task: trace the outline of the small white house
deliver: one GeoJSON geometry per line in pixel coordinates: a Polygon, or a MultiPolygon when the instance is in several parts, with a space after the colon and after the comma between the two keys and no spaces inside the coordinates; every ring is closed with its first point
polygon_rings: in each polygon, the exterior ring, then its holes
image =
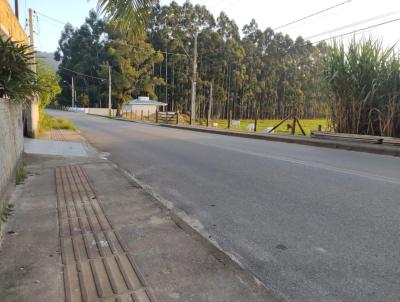
{"type": "Polygon", "coordinates": [[[140,115],[142,111],[144,115],[150,114],[155,114],[157,110],[160,111],[159,107],[164,107],[168,105],[167,104],[153,100],[151,100],[147,97],[141,96],[136,99],[130,101],[125,104],[124,108],[124,112],[132,113],[136,113],[136,115],[140,115]]]}

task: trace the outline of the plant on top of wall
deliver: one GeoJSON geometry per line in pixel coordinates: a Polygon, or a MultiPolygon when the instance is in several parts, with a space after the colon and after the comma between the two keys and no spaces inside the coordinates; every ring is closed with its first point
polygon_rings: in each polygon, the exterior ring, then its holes
{"type": "Polygon", "coordinates": [[[9,39],[4,40],[0,39],[0,98],[8,98],[17,102],[24,102],[37,91],[37,75],[32,71],[31,66],[34,54],[30,46],[16,42],[9,39]]]}

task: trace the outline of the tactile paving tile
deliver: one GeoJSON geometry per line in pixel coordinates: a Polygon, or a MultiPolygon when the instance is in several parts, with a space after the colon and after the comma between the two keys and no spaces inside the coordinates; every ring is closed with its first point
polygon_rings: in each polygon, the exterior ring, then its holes
{"type": "Polygon", "coordinates": [[[144,280],[138,269],[136,264],[106,216],[100,204],[85,172],[81,166],[68,166],[56,168],[55,172],[58,201],[58,212],[62,258],[64,269],[64,285],[66,302],[114,301],[123,302],[127,301],[140,302],[154,302],[154,298],[145,287],[144,280]]]}

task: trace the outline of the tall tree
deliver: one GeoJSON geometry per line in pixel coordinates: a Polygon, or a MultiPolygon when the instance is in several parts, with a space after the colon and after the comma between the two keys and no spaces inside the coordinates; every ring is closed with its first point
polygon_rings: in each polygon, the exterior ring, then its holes
{"type": "Polygon", "coordinates": [[[115,108],[121,109],[123,104],[131,97],[144,93],[157,99],[153,86],[162,85],[164,81],[153,75],[152,69],[154,64],[161,62],[163,58],[161,54],[153,49],[152,45],[146,42],[146,36],[144,32],[134,34],[128,34],[112,23],[107,23],[100,19],[95,12],[91,11],[85,22],[79,29],[75,29],[70,25],[66,25],[59,41],[59,47],[54,59],[61,61],[58,72],[62,80],[63,92],[60,101],[69,104],[71,96],[72,77],[74,77],[74,83],[77,90],[79,106],[87,105],[92,106],[105,106],[108,95],[108,66],[111,66],[112,72],[113,104],[115,108]]]}
{"type": "Polygon", "coordinates": [[[105,14],[107,19],[113,23],[117,23],[120,29],[129,29],[134,30],[138,33],[144,28],[147,21],[148,15],[152,6],[157,2],[153,0],[98,0],[98,8],[100,12],[105,14]]]}
{"type": "MultiPolygon", "coordinates": [[[[162,61],[163,57],[161,53],[154,50],[150,43],[145,42],[145,34],[137,35],[127,35],[112,24],[107,27],[108,39],[105,45],[107,52],[105,59],[111,67],[112,73],[112,86],[113,96],[117,109],[121,109],[125,102],[132,98],[133,95],[140,95],[144,94],[148,95],[152,98],[157,98],[153,88],[156,85],[160,85],[165,82],[161,79],[152,75],[152,66],[157,63],[162,61]]],[[[103,69],[103,76],[106,76],[108,71],[103,69]]]]}
{"type": "Polygon", "coordinates": [[[59,46],[54,58],[61,62],[59,66],[58,72],[63,82],[62,84],[63,90],[60,100],[63,103],[68,104],[71,97],[72,76],[74,80],[78,95],[89,95],[89,104],[92,106],[99,106],[101,101],[101,93],[102,89],[106,89],[105,82],[102,82],[98,79],[106,52],[105,46],[106,36],[105,22],[97,17],[99,16],[92,10],[84,23],[80,28],[75,29],[69,24],[66,25],[59,40],[59,46]],[[78,73],[92,76],[90,77],[80,76],[78,73]]]}

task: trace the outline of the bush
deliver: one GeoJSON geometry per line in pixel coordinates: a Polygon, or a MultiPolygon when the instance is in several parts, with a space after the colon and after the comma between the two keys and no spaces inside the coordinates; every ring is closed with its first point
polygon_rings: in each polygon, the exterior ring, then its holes
{"type": "Polygon", "coordinates": [[[0,97],[6,97],[16,101],[21,102],[32,96],[37,90],[37,78],[35,73],[31,69],[31,63],[33,59],[34,53],[31,49],[30,46],[11,41],[11,39],[4,40],[0,39],[0,97]]]}
{"type": "Polygon", "coordinates": [[[0,209],[0,228],[3,222],[4,224],[14,212],[14,205],[9,203],[7,203],[1,208],[0,209]]]}
{"type": "Polygon", "coordinates": [[[49,115],[44,112],[43,112],[40,117],[40,121],[39,125],[40,131],[45,131],[53,129],[75,130],[76,130],[76,128],[74,124],[70,121],[64,118],[58,117],[54,117],[49,115]]]}
{"type": "Polygon", "coordinates": [[[400,138],[400,98],[399,94],[400,80],[400,66],[399,55],[395,53],[393,48],[384,49],[380,41],[369,40],[358,42],[353,39],[348,47],[336,43],[328,49],[324,71],[330,93],[330,107],[332,123],[337,132],[374,135],[396,136],[400,138]]]}
{"type": "Polygon", "coordinates": [[[43,111],[55,98],[61,91],[61,87],[59,86],[60,78],[48,65],[44,60],[38,60],[37,68],[38,86],[39,106],[42,115],[43,111]]]}

